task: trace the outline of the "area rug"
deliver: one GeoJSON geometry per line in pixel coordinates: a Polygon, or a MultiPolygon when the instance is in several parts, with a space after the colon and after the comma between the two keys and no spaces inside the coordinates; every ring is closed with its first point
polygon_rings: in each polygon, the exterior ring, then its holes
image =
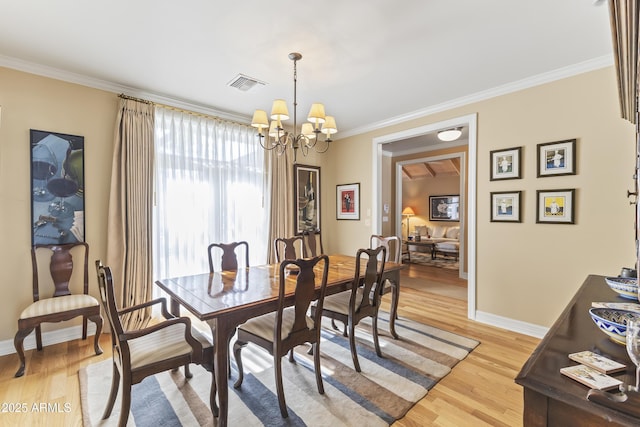
{"type": "Polygon", "coordinates": [[[416,252],[411,252],[411,263],[426,265],[435,267],[448,269],[455,270],[459,270],[459,262],[455,258],[451,257],[445,257],[439,256],[435,258],[437,259],[432,259],[431,254],[423,254],[416,252]]]}
{"type": "MultiPolygon", "coordinates": [[[[396,330],[401,337],[397,341],[388,336],[388,314],[381,312],[379,324],[381,349],[384,357],[380,358],[375,354],[369,324],[361,323],[356,333],[361,374],[353,369],[348,340],[328,325],[322,331],[321,353],[325,395],[317,393],[312,358],[301,345],[296,352],[296,364],[291,364],[285,356],[282,361],[286,402],[289,409],[289,419],[281,418],[276,396],[272,357],[251,343],[243,352],[245,376],[241,389],[236,390],[232,386],[237,374],[233,360],[229,391],[229,426],[387,426],[400,418],[479,344],[477,341],[436,328],[401,318],[396,321],[396,330]]],[[[133,386],[131,412],[127,426],[192,426],[215,425],[208,402],[211,379],[210,373],[192,364],[193,379],[185,380],[184,371],[160,373],[133,386]]],[[[111,381],[111,359],[87,366],[79,371],[79,378],[84,426],[115,426],[118,420],[120,401],[119,396],[111,416],[106,422],[101,420],[111,381]]]]}

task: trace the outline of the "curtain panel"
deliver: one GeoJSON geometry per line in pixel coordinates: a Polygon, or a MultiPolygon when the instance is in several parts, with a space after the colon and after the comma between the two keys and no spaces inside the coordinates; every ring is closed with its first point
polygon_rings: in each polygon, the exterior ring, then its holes
{"type": "Polygon", "coordinates": [[[209,272],[207,248],[210,243],[219,242],[228,243],[242,240],[249,242],[250,264],[255,265],[264,264],[267,260],[269,212],[269,200],[266,185],[265,153],[256,140],[255,130],[249,126],[167,108],[156,105],[155,120],[156,167],[155,171],[156,193],[154,212],[154,275],[156,279],[209,272]]]}
{"type": "MultiPolygon", "coordinates": [[[[129,99],[121,99],[116,123],[108,221],[108,235],[106,265],[110,266],[113,274],[116,296],[123,308],[142,303],[151,299],[153,283],[152,276],[152,217],[151,212],[153,188],[154,130],[153,105],[129,99]]],[[[150,310],[137,310],[122,320],[128,329],[144,327],[150,318],[151,314],[150,310]]]]}

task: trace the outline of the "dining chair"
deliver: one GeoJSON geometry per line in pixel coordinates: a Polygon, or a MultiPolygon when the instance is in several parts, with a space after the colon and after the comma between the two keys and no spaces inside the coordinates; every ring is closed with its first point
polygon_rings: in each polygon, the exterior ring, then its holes
{"type": "Polygon", "coordinates": [[[276,238],[274,241],[274,251],[276,255],[276,262],[280,263],[285,260],[293,260],[304,257],[304,241],[301,235],[288,238],[276,238]]]}
{"type": "MultiPolygon", "coordinates": [[[[386,237],[379,235],[371,235],[370,240],[370,248],[375,248],[383,245],[386,249],[386,262],[401,263],[401,255],[402,243],[400,238],[396,236],[390,236],[386,237]]],[[[391,304],[393,308],[391,312],[396,313],[396,319],[397,317],[397,312],[399,289],[395,289],[399,284],[385,277],[382,287],[381,295],[384,295],[390,292],[392,293],[392,299],[391,304]]],[[[399,338],[393,327],[390,331],[395,340],[399,338]]]]}
{"type": "Polygon", "coordinates": [[[286,260],[281,263],[279,269],[279,285],[277,311],[248,320],[237,328],[237,337],[233,349],[239,375],[234,387],[241,387],[243,380],[243,366],[241,356],[242,350],[250,341],[269,352],[274,357],[274,368],[278,400],[282,418],[288,418],[283,386],[281,359],[289,352],[289,362],[295,362],[293,349],[297,346],[306,343],[312,344],[316,382],[319,394],[324,394],[320,363],[320,336],[322,308],[326,289],[329,260],[327,254],[308,259],[286,260]],[[316,273],[313,268],[323,261],[322,276],[320,280],[319,292],[316,297],[316,273]],[[286,294],[295,279],[293,306],[287,307],[286,294]],[[309,318],[308,310],[314,299],[319,311],[309,318]]]}
{"type": "Polygon", "coordinates": [[[145,378],[167,370],[175,370],[185,365],[185,378],[193,377],[187,366],[191,363],[198,363],[213,374],[210,393],[210,406],[214,416],[218,416],[218,408],[215,401],[216,391],[214,371],[214,355],[212,342],[204,335],[191,326],[189,317],[174,317],[167,310],[165,298],[159,298],[144,303],[118,310],[114,292],[113,276],[109,267],[102,265],[101,260],[96,260],[96,267],[101,301],[111,327],[113,371],[111,388],[102,420],[110,417],[122,381],[121,409],[118,426],[126,426],[130,410],[132,385],[139,383],[145,378]],[[148,308],[158,304],[164,320],[156,322],[147,327],[133,330],[125,330],[121,322],[121,316],[134,311],[148,308]]]}
{"type": "Polygon", "coordinates": [[[307,230],[302,233],[303,241],[303,255],[306,257],[315,257],[324,254],[324,251],[322,243],[321,234],[319,230],[307,230]]]}
{"type": "Polygon", "coordinates": [[[89,245],[83,242],[48,245],[37,244],[31,249],[32,269],[32,280],[33,302],[22,311],[18,320],[18,330],[14,339],[14,345],[20,360],[20,365],[14,377],[23,377],[25,369],[24,339],[35,329],[37,351],[43,350],[41,328],[42,323],[66,321],[79,316],[83,317],[82,340],[87,339],[87,320],[91,320],[96,326],[96,331],[94,339],[94,350],[97,356],[103,352],[99,345],[99,339],[102,329],[103,321],[98,300],[88,294],[88,257],[89,245]],[[48,286],[54,293],[45,295],[44,289],[48,286]]]}
{"type": "Polygon", "coordinates": [[[311,315],[315,316],[319,311],[324,316],[342,322],[345,326],[345,334],[348,325],[348,333],[350,348],[355,370],[361,372],[356,349],[355,327],[363,318],[372,317],[372,332],[376,353],[380,357],[382,357],[379,343],[377,327],[377,316],[381,298],[380,285],[385,263],[387,249],[383,246],[373,249],[358,249],[356,256],[355,275],[352,283],[351,290],[346,291],[326,297],[323,307],[316,305],[311,307],[311,315]],[[366,261],[366,266],[364,276],[360,275],[361,262],[366,261]]]}
{"type": "Polygon", "coordinates": [[[215,272],[214,261],[214,253],[218,247],[222,252],[220,259],[220,269],[223,271],[234,271],[238,270],[239,263],[238,262],[238,257],[236,251],[239,248],[244,247],[244,267],[249,267],[249,247],[247,241],[239,241],[241,242],[223,243],[213,243],[208,246],[208,256],[210,272],[215,272]]]}

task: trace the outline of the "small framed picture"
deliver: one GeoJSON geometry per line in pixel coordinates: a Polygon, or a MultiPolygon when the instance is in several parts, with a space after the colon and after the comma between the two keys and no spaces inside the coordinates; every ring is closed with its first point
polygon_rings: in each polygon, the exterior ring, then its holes
{"type": "Polygon", "coordinates": [[[543,177],[565,175],[576,175],[576,139],[569,140],[539,144],[537,146],[537,177],[543,177]]]}
{"type": "Polygon", "coordinates": [[[447,195],[443,196],[429,196],[430,215],[429,216],[430,221],[452,221],[459,222],[459,217],[460,199],[459,195],[447,195]]]}
{"type": "Polygon", "coordinates": [[[521,178],[521,153],[522,147],[517,147],[501,150],[495,150],[490,152],[491,172],[490,180],[515,179],[521,178]]]}
{"type": "Polygon", "coordinates": [[[360,183],[355,183],[351,184],[336,185],[336,192],[337,198],[336,202],[337,210],[337,220],[360,220],[360,198],[359,193],[360,187],[360,183]]]}
{"type": "Polygon", "coordinates": [[[575,214],[574,203],[575,189],[562,189],[560,190],[537,190],[537,216],[536,223],[543,223],[570,224],[575,224],[574,212],[575,214]]]}
{"type": "Polygon", "coordinates": [[[515,191],[511,192],[491,192],[491,222],[521,222],[520,209],[521,191],[515,191]]]}

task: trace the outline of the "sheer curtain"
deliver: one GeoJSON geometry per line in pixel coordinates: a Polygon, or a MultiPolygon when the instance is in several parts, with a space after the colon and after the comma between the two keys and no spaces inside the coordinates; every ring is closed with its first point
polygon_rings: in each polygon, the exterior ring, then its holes
{"type": "Polygon", "coordinates": [[[269,212],[268,196],[266,192],[264,151],[256,141],[255,130],[248,126],[173,110],[158,106],[155,111],[156,179],[156,201],[154,209],[154,275],[156,279],[208,272],[207,246],[213,242],[229,242],[246,240],[249,244],[250,265],[265,264],[267,260],[269,212]]]}

